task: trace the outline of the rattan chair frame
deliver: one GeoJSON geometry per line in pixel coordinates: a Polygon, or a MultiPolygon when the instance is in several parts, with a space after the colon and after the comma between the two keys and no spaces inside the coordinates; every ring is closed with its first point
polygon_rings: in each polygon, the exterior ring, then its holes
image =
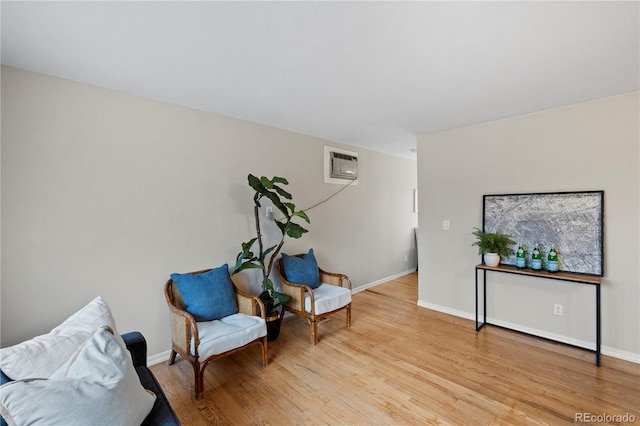
{"type": "MultiPolygon", "coordinates": [[[[186,306],[175,282],[169,278],[165,285],[164,293],[170,312],[172,347],[168,365],[174,364],[177,354],[190,363],[194,369],[195,387],[194,391],[196,399],[200,399],[204,391],[204,373],[207,366],[217,360],[258,343],[261,347],[263,367],[268,366],[268,345],[267,336],[258,338],[240,347],[218,354],[213,355],[203,360],[199,357],[198,348],[200,343],[197,323],[191,314],[186,311],[186,306]],[[193,339],[194,343],[194,354],[191,354],[190,346],[193,339]]],[[[248,315],[259,316],[265,320],[265,310],[263,302],[256,296],[241,291],[234,283],[234,290],[240,313],[244,313],[248,315]]],[[[198,274],[210,271],[211,268],[190,273],[198,274]]]]}
{"type": "MultiPolygon", "coordinates": [[[[293,283],[287,280],[284,271],[282,257],[276,261],[276,271],[280,281],[280,291],[285,294],[289,295],[292,300],[285,305],[285,310],[297,316],[306,320],[310,328],[310,340],[313,345],[318,344],[318,323],[323,319],[339,311],[346,310],[346,326],[350,328],[351,322],[351,302],[344,306],[334,310],[320,314],[316,314],[315,309],[315,296],[311,287],[304,284],[293,283]],[[310,298],[311,312],[305,311],[305,294],[309,294],[310,298]]],[[[347,288],[352,291],[352,285],[351,281],[347,275],[341,273],[329,272],[318,267],[321,283],[347,288]]],[[[294,255],[301,258],[304,254],[294,255]]]]}

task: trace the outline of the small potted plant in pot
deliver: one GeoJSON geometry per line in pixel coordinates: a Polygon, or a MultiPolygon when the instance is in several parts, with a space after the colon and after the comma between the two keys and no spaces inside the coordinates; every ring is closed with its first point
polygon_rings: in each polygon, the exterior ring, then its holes
{"type": "Polygon", "coordinates": [[[516,243],[509,234],[485,232],[475,227],[475,231],[471,233],[478,239],[471,246],[478,246],[479,254],[483,254],[483,262],[488,266],[499,266],[502,257],[509,257],[515,253],[511,246],[516,243]]]}
{"type": "Polygon", "coordinates": [[[254,215],[256,230],[256,237],[242,244],[242,251],[237,255],[236,262],[232,275],[246,269],[260,269],[262,277],[262,291],[259,296],[265,307],[267,320],[268,340],[274,340],[278,337],[283,313],[283,305],[290,301],[290,296],[276,291],[270,276],[274,262],[284,243],[285,235],[294,238],[299,238],[308,231],[293,221],[296,217],[310,223],[309,218],[305,212],[296,210],[296,206],[288,200],[292,199],[292,195],[281,187],[289,184],[285,178],[275,176],[271,179],[264,177],[259,178],[249,173],[248,183],[254,191],[254,215]],[[278,243],[270,247],[264,247],[259,210],[261,206],[261,200],[266,197],[284,217],[274,220],[281,234],[281,238],[278,243]],[[254,247],[257,243],[257,252],[254,252],[254,247]]]}

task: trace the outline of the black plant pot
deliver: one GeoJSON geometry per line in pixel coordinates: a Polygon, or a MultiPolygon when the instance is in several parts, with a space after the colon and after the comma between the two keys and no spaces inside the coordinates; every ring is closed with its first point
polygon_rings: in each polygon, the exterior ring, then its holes
{"type": "Polygon", "coordinates": [[[279,313],[270,317],[266,317],[267,335],[267,341],[273,341],[277,339],[280,333],[282,319],[283,319],[284,310],[280,307],[279,313]]]}

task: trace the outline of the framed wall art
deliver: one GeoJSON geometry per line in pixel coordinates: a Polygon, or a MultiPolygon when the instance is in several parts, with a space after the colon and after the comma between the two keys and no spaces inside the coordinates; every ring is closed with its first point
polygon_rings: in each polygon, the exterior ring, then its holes
{"type": "MultiPolygon", "coordinates": [[[[539,245],[545,260],[551,244],[554,244],[559,254],[559,271],[603,276],[604,270],[604,191],[536,193],[483,195],[483,231],[488,232],[500,232],[510,234],[517,243],[523,242],[529,258],[535,244],[539,245]]],[[[515,265],[515,255],[502,260],[504,264],[515,265]]]]}

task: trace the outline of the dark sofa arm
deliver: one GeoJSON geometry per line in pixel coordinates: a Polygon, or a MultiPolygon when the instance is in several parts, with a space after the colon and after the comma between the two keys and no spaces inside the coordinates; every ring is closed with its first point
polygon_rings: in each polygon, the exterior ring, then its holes
{"type": "Polygon", "coordinates": [[[141,366],[146,367],[147,365],[147,346],[146,341],[144,337],[140,332],[135,331],[123,334],[121,336],[131,354],[132,360],[135,367],[141,366]]]}
{"type": "Polygon", "coordinates": [[[9,382],[13,380],[7,376],[6,375],[1,369],[0,371],[0,385],[4,385],[4,384],[9,382]]]}
{"type": "Polygon", "coordinates": [[[180,422],[162,389],[160,384],[147,366],[147,346],[145,338],[140,332],[135,331],[121,335],[127,347],[131,354],[132,360],[141,383],[144,388],[152,391],[156,396],[156,400],[151,411],[144,421],[141,426],[179,426],[180,422]]]}

